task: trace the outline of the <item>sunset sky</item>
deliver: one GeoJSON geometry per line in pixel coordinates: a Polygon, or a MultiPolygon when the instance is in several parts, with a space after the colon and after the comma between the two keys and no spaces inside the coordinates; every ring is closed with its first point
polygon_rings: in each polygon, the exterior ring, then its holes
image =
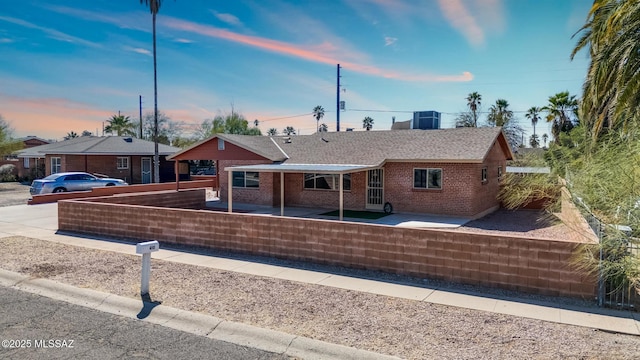
{"type": "MultiPolygon", "coordinates": [[[[246,1],[164,0],[157,18],[158,107],[181,125],[185,137],[205,119],[230,112],[232,106],[249,120],[258,119],[263,133],[273,126],[279,130],[290,125],[304,134],[315,132],[315,120],[311,113],[316,104],[324,107],[329,131],[336,130],[336,64],[343,66],[341,100],[346,101],[346,110],[341,113],[341,131],[350,126],[361,131],[363,117],[374,118],[374,130],[390,129],[392,116],[398,121],[410,119],[412,111],[435,110],[443,113],[442,127],[453,127],[456,114],[466,109],[466,94],[475,91],[481,93],[483,112],[500,97],[508,100],[521,124],[531,135],[531,126],[523,113],[532,106],[544,106],[549,96],[564,90],[579,96],[588,61],[583,52],[572,62],[568,57],[577,40],[570,37],[584,24],[591,1],[581,0],[331,0],[300,1],[260,0],[246,1]]],[[[137,0],[113,0],[7,1],[0,1],[0,114],[12,125],[15,138],[30,135],[59,140],[71,131],[100,133],[104,122],[119,111],[137,121],[139,95],[143,96],[143,112],[153,111],[152,20],[148,9],[137,0]]],[[[536,133],[549,133],[547,123],[540,123],[536,133]]]]}

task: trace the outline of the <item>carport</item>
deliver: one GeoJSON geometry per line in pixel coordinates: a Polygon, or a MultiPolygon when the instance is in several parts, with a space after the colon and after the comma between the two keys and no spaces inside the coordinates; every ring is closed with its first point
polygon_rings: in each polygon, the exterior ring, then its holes
{"type": "Polygon", "coordinates": [[[334,174],[340,175],[339,178],[339,220],[343,221],[344,185],[344,180],[342,175],[352,173],[364,171],[376,168],[379,166],[365,165],[336,165],[314,164],[261,164],[257,165],[234,166],[223,169],[228,172],[228,212],[232,214],[233,194],[233,171],[239,172],[276,173],[280,173],[280,215],[284,216],[285,183],[284,178],[284,173],[311,173],[334,174]]]}

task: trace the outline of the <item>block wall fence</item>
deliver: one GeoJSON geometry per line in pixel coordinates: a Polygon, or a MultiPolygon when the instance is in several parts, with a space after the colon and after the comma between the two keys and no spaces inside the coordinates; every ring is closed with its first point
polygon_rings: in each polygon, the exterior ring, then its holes
{"type": "Polygon", "coordinates": [[[401,274],[543,294],[590,298],[595,296],[595,279],[575,271],[569,264],[572,253],[579,244],[574,242],[459,232],[431,229],[418,229],[314,219],[293,218],[196,210],[203,205],[204,189],[149,193],[138,195],[60,201],[58,205],[59,230],[87,234],[95,234],[133,240],[157,240],[164,243],[191,245],[265,256],[375,270],[401,274]],[[189,209],[163,208],[163,203],[173,207],[178,204],[189,209]]]}

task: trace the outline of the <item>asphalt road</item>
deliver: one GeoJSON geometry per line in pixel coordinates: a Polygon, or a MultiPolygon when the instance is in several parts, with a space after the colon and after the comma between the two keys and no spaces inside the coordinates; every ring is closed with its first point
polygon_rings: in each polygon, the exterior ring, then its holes
{"type": "Polygon", "coordinates": [[[258,350],[183,332],[158,325],[118,316],[9,288],[0,286],[0,359],[127,359],[131,358],[156,359],[288,359],[284,356],[258,350]]]}

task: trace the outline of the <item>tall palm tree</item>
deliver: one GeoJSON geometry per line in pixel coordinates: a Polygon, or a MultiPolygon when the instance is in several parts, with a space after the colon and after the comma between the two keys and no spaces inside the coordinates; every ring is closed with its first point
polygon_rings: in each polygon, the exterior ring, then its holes
{"type": "Polygon", "coordinates": [[[539,120],[539,113],[541,112],[541,108],[539,107],[534,107],[536,106],[529,108],[525,116],[530,120],[533,128],[533,135],[535,135],[536,134],[535,129],[537,124],[539,120]]]}
{"type": "Polygon", "coordinates": [[[70,131],[72,132],[68,132],[66,136],[65,135],[64,140],[68,140],[70,139],[79,137],[79,135],[74,131],[70,131]]]}
{"type": "Polygon", "coordinates": [[[552,123],[552,136],[557,140],[560,133],[563,132],[569,132],[574,126],[572,116],[577,111],[578,105],[575,95],[570,95],[568,91],[564,91],[549,97],[547,106],[543,107],[542,109],[547,112],[547,121],[552,123]]]}
{"type": "Polygon", "coordinates": [[[325,113],[325,111],[322,106],[318,105],[319,106],[314,107],[313,111],[313,115],[317,122],[317,124],[316,128],[319,132],[319,121],[324,117],[325,113]]]}
{"type": "Polygon", "coordinates": [[[278,130],[275,128],[271,128],[267,131],[267,135],[270,136],[276,136],[278,134],[278,130]]]}
{"type": "Polygon", "coordinates": [[[489,114],[487,120],[491,125],[496,126],[505,127],[513,118],[513,111],[510,110],[508,101],[504,99],[498,99],[495,104],[491,106],[489,110],[489,114]]]}
{"type": "Polygon", "coordinates": [[[291,126],[287,126],[284,130],[283,128],[283,133],[288,136],[289,135],[295,135],[296,133],[295,129],[291,126]]]}
{"type": "Polygon", "coordinates": [[[373,127],[374,121],[374,119],[368,116],[363,119],[363,128],[367,129],[366,130],[366,131],[370,131],[373,127]]]}
{"type": "Polygon", "coordinates": [[[140,0],[140,3],[148,6],[152,15],[153,50],[154,80],[154,182],[159,183],[159,160],[158,137],[158,115],[157,92],[157,67],[156,44],[156,16],[161,6],[162,0],[140,0]]]}
{"type": "Polygon", "coordinates": [[[136,126],[131,122],[129,116],[119,115],[114,115],[106,121],[109,123],[104,129],[105,132],[113,134],[115,133],[118,136],[135,136],[135,132],[136,126]]]}
{"type": "Polygon", "coordinates": [[[640,27],[640,2],[635,0],[594,0],[586,23],[576,35],[580,34],[578,42],[571,55],[572,59],[581,49],[588,48],[590,60],[587,76],[583,89],[581,105],[581,120],[591,131],[592,137],[597,138],[604,129],[618,128],[626,131],[640,125],[640,116],[637,110],[640,104],[640,54],[637,50],[640,46],[640,38],[637,31],[640,27]]]}
{"type": "Polygon", "coordinates": [[[467,105],[471,111],[473,115],[473,127],[477,127],[477,112],[480,107],[482,98],[480,94],[478,92],[469,93],[466,99],[467,101],[467,105]]]}

